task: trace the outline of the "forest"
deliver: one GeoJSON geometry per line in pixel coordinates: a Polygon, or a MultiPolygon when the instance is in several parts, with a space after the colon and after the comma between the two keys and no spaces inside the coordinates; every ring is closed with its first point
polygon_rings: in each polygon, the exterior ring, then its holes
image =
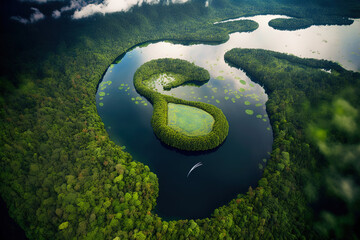
{"type": "MultiPolygon", "coordinates": [[[[304,59],[293,56],[264,50],[232,49],[224,57],[230,65],[243,69],[255,81],[264,86],[269,99],[266,105],[274,134],[273,151],[257,187],[240,194],[227,204],[217,209],[208,218],[164,221],[154,211],[159,190],[157,176],[145,165],[111,141],[97,112],[95,101],[97,86],[108,66],[119,56],[134,46],[146,42],[165,40],[193,43],[217,43],[227,41],[230,32],[256,30],[256,22],[213,24],[215,22],[236,17],[263,14],[283,14],[317,24],[350,24],[348,18],[360,18],[360,3],[355,0],[338,1],[322,0],[271,0],[215,0],[206,8],[203,0],[194,0],[184,4],[134,6],[131,11],[95,16],[75,21],[68,17],[25,25],[9,19],[6,11],[11,10],[9,1],[2,2],[0,58],[0,192],[10,215],[24,232],[28,239],[267,239],[359,239],[360,212],[359,161],[360,154],[359,73],[348,71],[335,63],[323,60],[304,59]]],[[[2,227],[2,239],[10,239],[16,234],[3,222],[2,227]]],[[[278,28],[286,23],[285,29],[299,28],[298,22],[278,22],[278,28]]],[[[166,101],[177,103],[175,98],[165,97],[166,101]]]]}
{"type": "Polygon", "coordinates": [[[274,19],[269,22],[269,26],[273,27],[274,29],[283,30],[295,30],[304,29],[309,27],[313,25],[322,25],[326,24],[343,25],[349,25],[353,23],[354,21],[350,19],[341,17],[339,16],[330,16],[332,17],[322,18],[315,17],[313,18],[290,18],[288,19],[284,18],[280,18],[274,19]]]}

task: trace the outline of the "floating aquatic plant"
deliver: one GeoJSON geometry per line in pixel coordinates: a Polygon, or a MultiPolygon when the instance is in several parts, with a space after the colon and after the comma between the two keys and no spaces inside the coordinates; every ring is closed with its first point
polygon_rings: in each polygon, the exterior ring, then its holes
{"type": "Polygon", "coordinates": [[[253,110],[247,109],[245,110],[246,114],[251,115],[252,115],[254,114],[253,110]]]}

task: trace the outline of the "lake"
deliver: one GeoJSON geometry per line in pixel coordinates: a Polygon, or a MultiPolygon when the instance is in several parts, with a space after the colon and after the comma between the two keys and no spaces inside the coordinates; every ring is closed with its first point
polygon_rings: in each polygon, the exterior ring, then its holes
{"type": "Polygon", "coordinates": [[[260,48],[293,54],[297,56],[331,60],[337,62],[347,69],[360,71],[360,20],[355,20],[351,26],[313,26],[307,29],[292,31],[283,31],[275,30],[268,26],[268,20],[286,16],[265,15],[239,19],[250,19],[259,23],[259,28],[252,33],[233,33],[227,42],[219,45],[209,45],[201,44],[188,46],[166,42],[159,42],[136,47],[117,59],[107,70],[100,83],[96,97],[98,112],[111,139],[131,154],[135,160],[146,164],[159,178],[159,195],[155,212],[165,220],[209,217],[215,208],[222,206],[241,193],[246,193],[249,187],[256,187],[272,148],[273,135],[265,107],[267,96],[262,86],[256,84],[241,70],[231,67],[224,62],[224,52],[236,47],[247,48],[260,48]],[[229,123],[229,135],[223,144],[212,151],[197,153],[182,152],[164,145],[156,138],[151,127],[152,105],[135,91],[133,84],[133,76],[137,68],[147,61],[164,57],[185,59],[209,71],[211,78],[208,83],[201,86],[189,85],[180,87],[167,91],[157,88],[159,92],[187,100],[206,102],[214,105],[222,110],[229,123]]]}

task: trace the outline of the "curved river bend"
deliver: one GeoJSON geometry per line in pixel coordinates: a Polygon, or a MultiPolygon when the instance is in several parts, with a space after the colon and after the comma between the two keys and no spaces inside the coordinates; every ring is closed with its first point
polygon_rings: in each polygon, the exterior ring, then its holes
{"type": "Polygon", "coordinates": [[[267,24],[270,19],[283,16],[266,15],[240,19],[251,19],[259,22],[259,28],[252,33],[234,33],[226,43],[219,45],[197,45],[187,46],[162,42],[136,47],[117,60],[108,68],[101,82],[96,96],[98,111],[112,140],[119,145],[126,147],[126,151],[130,152],[135,160],[143,162],[159,177],[159,195],[155,212],[165,219],[197,218],[208,217],[214,209],[228,202],[238,194],[246,192],[249,186],[256,187],[272,148],[272,133],[265,107],[267,97],[263,88],[249,79],[243,71],[231,67],[224,62],[224,52],[236,47],[247,48],[260,48],[289,53],[302,57],[322,58],[338,62],[347,69],[360,70],[360,30],[360,21],[356,20],[351,26],[314,26],[307,29],[295,31],[280,31],[270,28],[267,24]],[[229,135],[223,144],[214,151],[199,154],[184,153],[164,146],[155,136],[151,127],[152,105],[134,91],[133,76],[137,68],[147,61],[165,57],[185,59],[208,70],[212,78],[207,84],[200,86],[183,86],[167,91],[157,88],[161,92],[187,100],[207,102],[221,108],[229,122],[229,135]]]}

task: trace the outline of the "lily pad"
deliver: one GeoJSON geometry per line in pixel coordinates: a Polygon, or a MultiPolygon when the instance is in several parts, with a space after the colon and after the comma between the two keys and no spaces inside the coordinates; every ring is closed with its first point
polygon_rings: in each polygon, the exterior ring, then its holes
{"type": "Polygon", "coordinates": [[[253,110],[247,109],[245,110],[246,114],[251,115],[252,115],[254,114],[253,110]]]}

